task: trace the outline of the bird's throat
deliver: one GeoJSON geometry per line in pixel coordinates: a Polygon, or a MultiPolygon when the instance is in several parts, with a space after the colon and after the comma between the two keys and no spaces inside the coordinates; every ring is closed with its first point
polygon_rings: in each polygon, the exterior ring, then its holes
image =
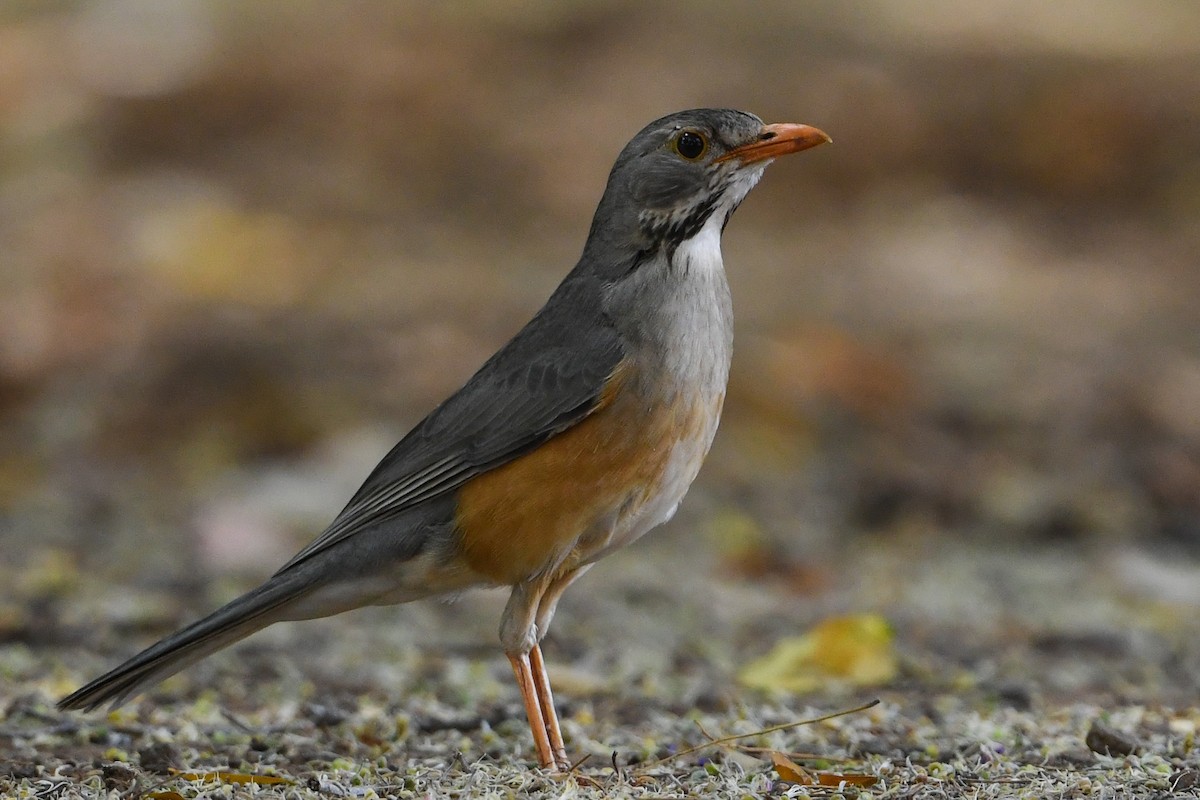
{"type": "Polygon", "coordinates": [[[672,272],[687,274],[723,273],[723,262],[721,250],[721,236],[725,221],[725,214],[718,215],[714,213],[710,215],[705,223],[690,237],[679,242],[674,251],[669,255],[672,272]]]}
{"type": "Polygon", "coordinates": [[[676,260],[677,251],[686,246],[692,253],[691,260],[713,259],[705,254],[709,248],[715,253],[716,265],[720,264],[719,237],[729,219],[761,177],[767,162],[750,168],[742,168],[719,177],[709,188],[707,192],[699,195],[688,205],[666,210],[644,210],[639,220],[643,235],[655,245],[650,249],[660,249],[674,265],[676,260]]]}

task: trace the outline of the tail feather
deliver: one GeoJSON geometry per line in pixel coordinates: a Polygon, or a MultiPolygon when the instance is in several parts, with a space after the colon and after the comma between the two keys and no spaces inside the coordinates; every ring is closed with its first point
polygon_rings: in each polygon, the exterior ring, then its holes
{"type": "Polygon", "coordinates": [[[277,574],[261,586],[236,599],[204,618],[163,639],[117,667],[87,684],[58,702],[58,708],[91,710],[106,703],[116,708],[140,690],[153,685],[212,653],[286,617],[286,607],[313,589],[313,583],[297,571],[285,571],[277,574]]]}

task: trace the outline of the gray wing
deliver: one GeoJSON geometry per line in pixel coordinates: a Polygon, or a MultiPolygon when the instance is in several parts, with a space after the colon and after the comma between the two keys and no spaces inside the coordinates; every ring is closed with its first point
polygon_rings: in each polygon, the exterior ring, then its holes
{"type": "Polygon", "coordinates": [[[587,417],[596,408],[606,384],[624,357],[620,337],[600,312],[599,285],[568,279],[529,324],[480,368],[469,381],[414,428],[383,459],[328,528],[280,569],[280,573],[364,529],[392,518],[415,505],[452,491],[477,475],[515,459],[587,417]]]}

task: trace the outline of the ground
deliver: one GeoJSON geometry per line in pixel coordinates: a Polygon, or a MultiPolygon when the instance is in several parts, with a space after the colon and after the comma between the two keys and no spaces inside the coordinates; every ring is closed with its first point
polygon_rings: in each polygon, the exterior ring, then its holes
{"type": "MultiPolygon", "coordinates": [[[[493,633],[502,599],[495,591],[464,597],[455,603],[374,609],[331,620],[286,625],[204,663],[117,711],[75,715],[55,712],[49,701],[129,653],[129,645],[188,617],[175,594],[151,589],[134,594],[97,576],[71,576],[79,593],[92,583],[93,606],[66,613],[61,599],[43,597],[41,614],[72,622],[37,627],[3,651],[9,697],[0,740],[7,766],[6,794],[174,791],[186,797],[221,789],[227,796],[504,797],[837,796],[836,788],[802,788],[782,781],[767,752],[713,746],[675,758],[673,754],[713,737],[748,733],[880,700],[877,706],[834,719],[740,740],[737,744],[786,753],[817,772],[873,776],[873,786],[842,790],[843,797],[1155,797],[1193,786],[1200,773],[1200,755],[1193,748],[1199,714],[1192,700],[1200,653],[1196,618],[1140,590],[1136,573],[1148,569],[1195,582],[1171,564],[1080,558],[1071,548],[1039,546],[1001,556],[978,543],[948,543],[935,538],[873,544],[869,557],[848,560],[814,596],[771,576],[754,585],[724,575],[681,524],[598,567],[569,595],[547,647],[571,757],[584,760],[568,778],[535,769],[521,705],[493,633]],[[886,686],[849,686],[835,681],[802,695],[748,690],[738,684],[737,669],[783,636],[800,632],[833,609],[883,608],[894,628],[898,670],[886,686]],[[222,782],[217,773],[279,777],[287,783],[264,785],[222,782]]],[[[702,525],[702,510],[687,515],[692,526],[702,525]]]]}

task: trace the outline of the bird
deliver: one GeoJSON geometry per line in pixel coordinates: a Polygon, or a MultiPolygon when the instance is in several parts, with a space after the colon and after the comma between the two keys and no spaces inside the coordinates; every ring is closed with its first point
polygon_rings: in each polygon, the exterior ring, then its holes
{"type": "Polygon", "coordinates": [[[474,587],[511,587],[498,635],[519,687],[540,768],[570,768],[540,645],[565,589],[599,560],[672,518],[711,447],[723,406],[732,352],[732,304],[721,252],[721,235],[731,216],[774,159],[832,141],[816,127],[793,123],[769,124],[745,111],[706,108],[675,112],[648,124],[624,146],[611,169],[580,258],[535,316],[460,388],[407,433],[379,463],[327,528],[262,584],[158,642],[57,702],[61,710],[116,706],[189,665],[273,623],[328,616],[367,605],[387,605],[458,593],[474,587]]]}

